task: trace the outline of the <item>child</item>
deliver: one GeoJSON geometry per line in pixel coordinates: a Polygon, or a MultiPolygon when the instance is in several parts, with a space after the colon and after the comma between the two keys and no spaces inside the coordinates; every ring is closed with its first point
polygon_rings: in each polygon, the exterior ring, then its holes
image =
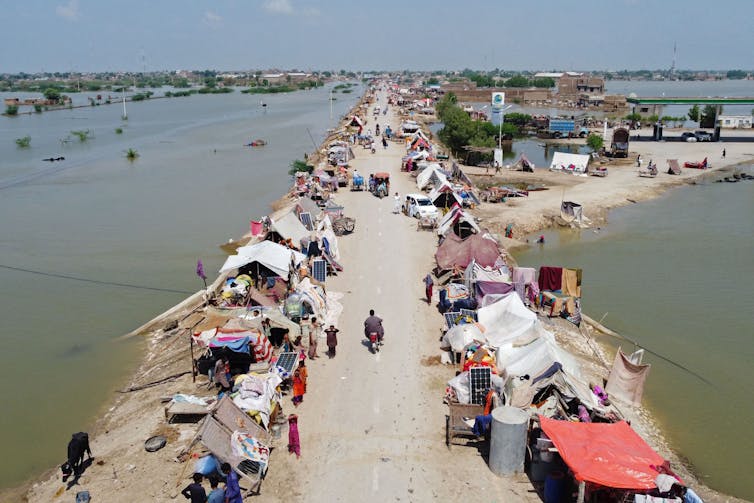
{"type": "Polygon", "coordinates": [[[303,396],[305,392],[305,386],[304,381],[301,376],[301,372],[298,368],[294,373],[292,381],[293,381],[293,404],[297,407],[303,400],[303,396]]]}
{"type": "Polygon", "coordinates": [[[337,340],[337,334],[339,330],[335,328],[332,323],[325,332],[327,337],[328,355],[331,360],[335,356],[336,352],[337,340]]]}
{"type": "Polygon", "coordinates": [[[205,503],[207,500],[206,492],[202,486],[203,475],[200,473],[194,473],[193,478],[194,482],[183,489],[181,493],[186,499],[190,499],[192,503],[205,503]]]}
{"type": "Polygon", "coordinates": [[[219,484],[219,480],[216,476],[212,476],[208,479],[210,480],[211,491],[208,496],[207,503],[225,503],[225,490],[218,487],[219,484]]]}
{"type": "Polygon", "coordinates": [[[303,384],[303,391],[304,395],[307,392],[307,388],[308,370],[305,364],[305,359],[300,361],[300,364],[298,370],[301,380],[303,384]]]}
{"type": "Polygon", "coordinates": [[[294,413],[288,416],[289,428],[289,442],[288,447],[289,453],[295,453],[298,459],[300,457],[300,444],[298,428],[297,423],[297,417],[294,413]]]}

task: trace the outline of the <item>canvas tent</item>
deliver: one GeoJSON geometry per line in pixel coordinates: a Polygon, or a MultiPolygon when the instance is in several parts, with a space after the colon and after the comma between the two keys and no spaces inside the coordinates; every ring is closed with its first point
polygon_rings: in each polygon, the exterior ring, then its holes
{"type": "Polygon", "coordinates": [[[275,273],[279,276],[287,280],[289,276],[289,266],[293,260],[295,267],[306,259],[305,255],[278,244],[271,241],[262,241],[253,245],[241,247],[237,250],[237,254],[228,257],[219,272],[221,273],[235,269],[254,262],[257,262],[275,273]]]}
{"type": "Polygon", "coordinates": [[[462,205],[462,200],[456,193],[451,185],[447,181],[443,181],[440,185],[435,187],[430,194],[429,197],[437,208],[449,208],[455,204],[462,205]]]}
{"type": "Polygon", "coordinates": [[[656,488],[655,480],[659,472],[651,467],[663,465],[664,459],[658,454],[624,421],[613,423],[585,423],[553,420],[539,415],[540,423],[543,431],[553,442],[560,456],[572,472],[577,481],[597,484],[604,487],[631,490],[650,490],[656,488]]]}
{"type": "Polygon", "coordinates": [[[291,211],[276,219],[272,220],[271,230],[273,231],[285,239],[291,239],[295,246],[300,246],[301,239],[309,237],[309,232],[295,213],[291,211]]]}
{"type": "Polygon", "coordinates": [[[422,171],[417,176],[417,186],[421,191],[431,184],[437,183],[441,184],[447,182],[447,177],[442,171],[440,165],[436,163],[431,163],[422,171]],[[434,183],[433,180],[437,180],[434,183]]]}
{"type": "Polygon", "coordinates": [[[349,124],[349,126],[360,127],[358,128],[363,128],[363,122],[361,118],[355,115],[353,115],[349,124]]]}
{"type": "Polygon", "coordinates": [[[583,218],[583,209],[582,205],[571,201],[561,201],[561,218],[567,222],[576,222],[581,225],[583,218]]]}
{"type": "Polygon", "coordinates": [[[483,237],[481,234],[474,234],[462,239],[455,234],[449,234],[443,242],[437,249],[435,256],[436,261],[439,269],[446,270],[456,267],[465,268],[473,261],[481,267],[490,267],[494,265],[500,256],[500,252],[497,244],[494,240],[483,237]]]}
{"type": "Polygon", "coordinates": [[[481,232],[481,230],[474,220],[472,215],[466,212],[458,205],[454,205],[450,210],[443,218],[438,225],[437,235],[446,236],[451,231],[461,238],[465,238],[472,234],[481,232]]]}
{"type": "Polygon", "coordinates": [[[585,173],[590,157],[589,155],[575,154],[560,152],[555,152],[550,166],[550,170],[577,173],[585,173]]]}
{"type": "Polygon", "coordinates": [[[484,328],[484,334],[486,341],[489,345],[497,348],[516,340],[530,340],[540,336],[542,330],[537,319],[537,315],[525,306],[518,295],[508,295],[495,303],[477,310],[478,321],[484,328]]]}

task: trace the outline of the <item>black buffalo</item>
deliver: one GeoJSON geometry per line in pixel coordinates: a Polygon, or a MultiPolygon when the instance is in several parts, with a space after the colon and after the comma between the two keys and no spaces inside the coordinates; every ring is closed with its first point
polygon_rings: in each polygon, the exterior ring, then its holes
{"type": "Polygon", "coordinates": [[[83,473],[84,465],[84,454],[87,454],[90,459],[92,458],[89,442],[88,434],[84,432],[79,432],[73,434],[67,448],[67,462],[61,468],[64,475],[63,480],[64,482],[72,473],[76,479],[83,473]]]}

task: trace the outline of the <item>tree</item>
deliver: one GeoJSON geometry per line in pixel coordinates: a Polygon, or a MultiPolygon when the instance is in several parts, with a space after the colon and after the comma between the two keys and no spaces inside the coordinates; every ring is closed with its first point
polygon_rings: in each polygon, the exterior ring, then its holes
{"type": "Polygon", "coordinates": [[[529,86],[529,80],[523,76],[519,75],[515,75],[517,76],[512,77],[505,82],[505,87],[516,87],[520,88],[529,86]]]}
{"type": "Polygon", "coordinates": [[[742,70],[731,70],[727,72],[726,77],[729,79],[742,79],[746,78],[747,74],[747,72],[742,70]]]}
{"type": "Polygon", "coordinates": [[[301,172],[311,173],[313,170],[313,166],[309,165],[304,161],[300,160],[295,160],[290,163],[288,173],[294,177],[296,173],[301,172]]]}
{"type": "Polygon", "coordinates": [[[61,98],[61,94],[60,93],[57,89],[53,88],[46,88],[43,93],[46,99],[52,102],[53,103],[57,103],[59,102],[61,98]]]}
{"type": "Polygon", "coordinates": [[[31,136],[28,135],[22,138],[17,138],[15,141],[18,147],[21,148],[27,148],[30,146],[31,140],[31,136]]]}
{"type": "Polygon", "coordinates": [[[590,133],[587,137],[586,142],[588,146],[592,149],[592,151],[596,152],[603,148],[604,144],[604,139],[599,135],[594,133],[590,133]]]}
{"type": "Polygon", "coordinates": [[[439,79],[435,77],[432,77],[428,79],[427,80],[425,83],[427,85],[438,85],[439,83],[439,79]]]}
{"type": "Polygon", "coordinates": [[[7,105],[6,107],[5,114],[9,116],[16,116],[18,113],[18,106],[14,105],[7,105]]]}
{"type": "Polygon", "coordinates": [[[700,110],[698,105],[694,105],[689,109],[688,114],[687,113],[689,119],[695,122],[699,122],[700,118],[700,110]]]}
{"type": "Polygon", "coordinates": [[[656,114],[652,115],[647,118],[648,123],[653,124],[657,123],[659,120],[659,116],[656,114]]]}
{"type": "Polygon", "coordinates": [[[634,112],[625,116],[624,119],[629,121],[632,122],[636,122],[640,121],[642,117],[639,113],[634,112]]]}
{"type": "Polygon", "coordinates": [[[127,159],[131,162],[135,161],[139,156],[139,154],[135,149],[131,148],[130,148],[126,151],[125,155],[127,159]]]}
{"type": "MultiPolygon", "coordinates": [[[[715,128],[715,120],[717,113],[716,106],[712,105],[706,105],[703,110],[699,119],[700,127],[709,128],[715,128]]],[[[722,113],[722,106],[720,110],[722,113]]]]}

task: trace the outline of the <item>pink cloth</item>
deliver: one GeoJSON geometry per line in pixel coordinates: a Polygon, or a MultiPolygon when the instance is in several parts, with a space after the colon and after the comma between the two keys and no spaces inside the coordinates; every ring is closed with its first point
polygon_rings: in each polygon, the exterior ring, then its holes
{"type": "Polygon", "coordinates": [[[529,284],[536,281],[536,270],[533,268],[529,268],[515,267],[512,272],[512,283],[518,283],[529,284]]]}
{"type": "Polygon", "coordinates": [[[300,444],[299,433],[298,429],[297,422],[293,421],[289,423],[289,432],[288,434],[289,438],[288,449],[289,453],[295,453],[297,457],[300,457],[301,452],[300,449],[300,444]]]}

